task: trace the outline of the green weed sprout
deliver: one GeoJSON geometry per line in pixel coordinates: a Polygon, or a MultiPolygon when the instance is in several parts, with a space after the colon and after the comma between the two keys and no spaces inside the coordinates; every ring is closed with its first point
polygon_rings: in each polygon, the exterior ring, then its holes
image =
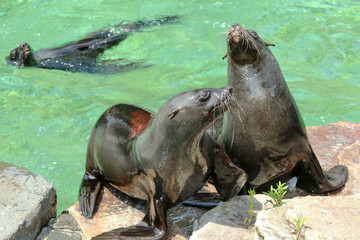
{"type": "Polygon", "coordinates": [[[246,218],[244,221],[244,223],[248,222],[250,225],[252,220],[253,214],[253,208],[254,196],[256,193],[256,191],[255,190],[250,188],[248,191],[249,196],[250,194],[249,203],[249,211],[248,209],[249,218],[246,218]]]}
{"type": "Polygon", "coordinates": [[[293,220],[294,220],[296,224],[295,225],[296,227],[295,232],[296,230],[297,239],[301,238],[300,237],[301,232],[304,226],[304,223],[307,218],[307,217],[298,219],[293,218],[293,220]]]}
{"type": "Polygon", "coordinates": [[[262,192],[266,195],[271,197],[273,199],[265,201],[265,204],[270,203],[274,206],[272,207],[277,207],[281,206],[286,203],[282,201],[283,198],[286,193],[286,189],[289,187],[284,183],[282,184],[280,180],[279,182],[276,189],[271,185],[269,192],[262,192]]]}

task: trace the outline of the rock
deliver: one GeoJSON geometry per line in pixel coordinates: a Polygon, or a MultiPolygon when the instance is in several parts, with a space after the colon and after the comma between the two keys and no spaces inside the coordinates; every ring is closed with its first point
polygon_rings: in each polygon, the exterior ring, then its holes
{"type": "Polygon", "coordinates": [[[323,126],[319,126],[307,127],[308,138],[309,138],[311,145],[315,152],[323,168],[328,169],[337,164],[341,164],[340,160],[338,156],[342,150],[360,140],[360,124],[353,123],[349,122],[340,122],[336,123],[323,126]]]}
{"type": "Polygon", "coordinates": [[[328,194],[329,197],[309,196],[305,198],[295,196],[308,195],[299,189],[294,194],[287,194],[287,197],[296,197],[292,200],[287,199],[286,201],[296,202],[296,205],[289,209],[290,203],[281,207],[269,210],[260,210],[267,198],[255,195],[257,202],[254,203],[254,215],[258,214],[255,228],[246,228],[243,223],[245,218],[248,217],[248,200],[249,196],[238,196],[225,203],[222,203],[217,207],[204,214],[201,219],[196,221],[194,225],[194,232],[190,239],[263,239],[296,239],[295,227],[293,218],[299,218],[308,217],[304,224],[309,226],[305,230],[307,239],[360,239],[360,234],[357,226],[359,225],[360,215],[358,203],[359,195],[351,196],[360,193],[360,124],[341,122],[320,127],[311,127],[307,128],[310,141],[315,152],[323,168],[328,169],[337,164],[343,164],[347,166],[350,174],[349,179],[344,188],[337,192],[328,194]],[[356,224],[351,224],[349,230],[354,232],[347,233],[346,224],[351,221],[356,224]],[[330,223],[336,217],[336,223],[330,223]],[[346,197],[339,197],[342,195],[350,195],[346,197]],[[332,233],[339,231],[340,234],[332,233]],[[333,238],[325,238],[325,236],[331,237],[333,238]],[[353,222],[353,218],[358,218],[354,221],[353,222]],[[302,212],[307,214],[301,215],[302,212]]]}
{"type": "Polygon", "coordinates": [[[42,232],[41,233],[37,238],[36,240],[86,240],[86,238],[76,221],[76,219],[66,211],[64,211],[57,219],[53,219],[47,227],[43,228],[42,232]]]}
{"type": "Polygon", "coordinates": [[[344,189],[335,193],[338,195],[350,195],[360,193],[360,124],[345,122],[339,122],[337,123],[331,124],[321,127],[309,127],[307,128],[309,139],[316,154],[323,168],[328,169],[337,164],[342,164],[348,167],[349,171],[349,179],[346,184],[344,189]]]}
{"type": "MultiPolygon", "coordinates": [[[[92,219],[86,219],[81,214],[78,203],[77,203],[68,209],[69,214],[73,217],[86,237],[85,239],[90,239],[95,236],[104,232],[120,227],[125,227],[134,225],[142,220],[145,215],[146,203],[147,202],[130,198],[120,192],[115,190],[109,186],[105,186],[96,205],[96,210],[92,219]]],[[[180,205],[168,211],[168,230],[164,239],[181,240],[188,239],[192,232],[192,226],[194,221],[202,216],[207,211],[199,208],[184,206],[180,205]]],[[[53,240],[49,238],[48,240],[53,240]]]]}
{"type": "MultiPolygon", "coordinates": [[[[298,190],[293,194],[287,196],[296,198],[286,200],[287,204],[281,207],[268,210],[263,210],[270,208],[271,204],[264,205],[268,197],[264,195],[255,195],[254,208],[254,219],[251,225],[243,223],[248,216],[248,204],[249,196],[237,196],[227,202],[221,203],[216,208],[209,210],[181,205],[168,210],[168,230],[164,239],[179,240],[189,239],[193,240],[204,239],[296,239],[295,227],[293,218],[309,217],[305,222],[306,227],[301,237],[308,239],[360,239],[359,231],[355,227],[359,225],[360,164],[360,124],[341,122],[320,127],[307,127],[308,135],[313,148],[323,168],[328,169],[337,164],[345,164],[349,169],[350,176],[345,188],[335,193],[330,194],[326,197],[313,196],[299,197],[307,194],[298,190]]],[[[72,238],[76,239],[90,239],[91,237],[114,228],[136,224],[144,217],[145,203],[140,201],[135,201],[104,186],[103,193],[97,203],[97,210],[93,219],[84,219],[79,210],[78,203],[68,209],[67,217],[76,221],[72,226],[64,228],[65,233],[83,233],[82,238],[72,238]]],[[[49,238],[42,238],[37,240],[46,240],[65,239],[61,227],[55,227],[57,223],[43,232],[49,238]]],[[[211,201],[219,197],[214,188],[206,185],[201,194],[207,194],[211,201]]],[[[64,213],[57,219],[63,218],[64,213]]]]}
{"type": "Polygon", "coordinates": [[[253,218],[251,226],[248,222],[244,221],[250,217],[248,213],[250,196],[236,196],[228,201],[226,202],[222,202],[215,208],[204,214],[200,219],[195,221],[194,226],[194,231],[190,239],[191,240],[225,239],[228,240],[248,240],[253,239],[254,235],[252,229],[253,224],[256,220],[258,212],[264,208],[264,204],[269,197],[265,195],[259,194],[255,196],[253,204],[253,218]]]}
{"type": "Polygon", "coordinates": [[[145,215],[146,205],[146,201],[143,205],[141,201],[137,202],[132,202],[125,194],[122,199],[122,194],[117,191],[112,194],[111,189],[105,187],[101,193],[100,198],[97,202],[95,209],[95,213],[92,219],[87,219],[81,215],[81,212],[79,208],[78,202],[67,210],[74,218],[88,239],[95,236],[118,227],[125,227],[136,224],[136,223],[141,221],[145,215]]]}
{"type": "Polygon", "coordinates": [[[257,216],[257,220],[255,224],[255,239],[277,240],[278,239],[297,239],[295,223],[294,219],[307,218],[304,223],[304,226],[298,239],[306,239],[310,240],[317,239],[321,240],[330,239],[360,239],[360,231],[359,227],[360,223],[360,194],[351,196],[333,196],[329,197],[311,196],[296,198],[291,200],[285,205],[260,212],[257,216]]]}
{"type": "Polygon", "coordinates": [[[42,177],[34,174],[22,167],[18,167],[8,163],[0,162],[0,239],[9,240],[36,239],[36,237],[44,226],[51,220],[49,219],[56,217],[56,192],[54,186],[48,181],[42,177]]]}

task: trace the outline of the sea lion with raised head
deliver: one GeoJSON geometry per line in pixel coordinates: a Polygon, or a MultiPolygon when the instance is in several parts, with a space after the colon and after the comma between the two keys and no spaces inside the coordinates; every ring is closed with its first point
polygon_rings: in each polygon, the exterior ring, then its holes
{"type": "Polygon", "coordinates": [[[32,67],[63,70],[67,71],[76,72],[103,73],[114,73],[138,67],[136,63],[130,62],[123,59],[119,59],[118,62],[123,64],[113,64],[117,61],[105,62],[98,62],[96,58],[106,50],[118,44],[127,38],[130,33],[137,31],[142,27],[159,25],[171,22],[178,18],[175,16],[169,16],[157,20],[145,21],[138,21],[133,23],[117,25],[108,30],[101,30],[93,33],[75,42],[59,47],[51,49],[44,49],[34,52],[33,51],[28,43],[24,42],[10,52],[10,55],[6,59],[7,63],[13,65],[20,67],[32,67]]]}
{"type": "Polygon", "coordinates": [[[234,102],[239,106],[233,106],[231,112],[227,112],[224,120],[222,132],[218,138],[219,142],[234,163],[248,174],[247,186],[257,189],[266,189],[280,180],[285,182],[294,176],[298,177],[298,187],[310,193],[324,193],[336,190],[343,186],[348,178],[348,170],[346,166],[338,165],[327,171],[323,171],[310,145],[303,120],[297,107],[294,99],[285,81],[279,66],[268,46],[275,46],[263,41],[254,30],[245,30],[238,24],[233,24],[229,31],[227,39],[227,55],[228,67],[228,84],[232,89],[234,102]]]}
{"type": "Polygon", "coordinates": [[[206,182],[209,177],[214,178],[214,183],[220,194],[226,199],[236,195],[246,182],[246,173],[231,163],[229,158],[210,137],[206,132],[213,122],[227,110],[226,106],[230,98],[231,92],[230,88],[226,87],[221,89],[201,89],[184,92],[174,97],[164,104],[157,114],[153,117],[152,113],[146,110],[132,105],[122,104],[116,105],[108,109],[98,120],[91,134],[88,146],[86,161],[86,171],[79,190],[79,203],[81,211],[86,218],[92,218],[97,194],[103,181],[108,182],[124,193],[135,198],[147,200],[147,212],[142,222],[129,228],[120,228],[101,234],[93,239],[104,239],[141,238],[159,239],[163,236],[166,229],[166,213],[168,209],[184,201],[198,191],[206,182]]]}

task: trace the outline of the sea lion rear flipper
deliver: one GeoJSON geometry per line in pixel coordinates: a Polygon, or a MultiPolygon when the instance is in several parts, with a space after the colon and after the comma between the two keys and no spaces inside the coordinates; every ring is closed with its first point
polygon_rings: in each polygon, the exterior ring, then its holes
{"type": "Polygon", "coordinates": [[[94,211],[96,200],[97,195],[100,189],[101,183],[97,178],[87,172],[85,172],[83,179],[80,186],[79,193],[79,206],[83,215],[87,218],[92,218],[94,211]]]}
{"type": "Polygon", "coordinates": [[[160,239],[164,236],[166,228],[166,212],[162,205],[162,202],[156,200],[155,202],[153,198],[148,201],[148,207],[147,212],[143,220],[137,224],[129,227],[123,227],[112,230],[101,234],[91,238],[91,240],[126,239],[138,240],[145,239],[151,239],[155,240],[160,239]]]}
{"type": "Polygon", "coordinates": [[[336,190],[340,188],[345,184],[348,179],[349,175],[348,168],[343,165],[337,165],[327,171],[323,171],[312,149],[311,148],[312,154],[311,158],[309,161],[307,166],[303,168],[298,177],[299,177],[298,186],[302,189],[308,192],[313,193],[324,193],[336,190]]]}

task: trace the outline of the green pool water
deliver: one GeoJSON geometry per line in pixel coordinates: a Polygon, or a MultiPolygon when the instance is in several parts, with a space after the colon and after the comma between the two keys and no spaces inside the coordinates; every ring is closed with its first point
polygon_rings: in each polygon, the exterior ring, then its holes
{"type": "Polygon", "coordinates": [[[0,6],[0,160],[22,166],[50,180],[56,186],[58,197],[58,213],[76,203],[79,184],[84,171],[86,148],[90,132],[98,117],[110,106],[120,102],[134,104],[156,111],[168,99],[178,93],[190,89],[206,87],[221,87],[226,85],[226,61],[220,60],[226,51],[225,39],[230,25],[235,22],[254,30],[266,41],[276,44],[272,49],[282,69],[290,89],[294,96],[307,126],[323,125],[340,121],[360,122],[360,1],[314,1],[281,0],[267,1],[168,1],[89,1],[26,1],[2,0],[0,6]],[[119,45],[107,51],[101,57],[102,61],[123,58],[145,64],[151,67],[110,75],[89,74],[30,68],[19,69],[6,64],[5,58],[21,41],[26,41],[35,49],[56,47],[81,38],[88,33],[117,24],[124,20],[131,21],[157,18],[166,15],[179,15],[179,20],[174,24],[152,27],[133,34],[119,45]]]}

